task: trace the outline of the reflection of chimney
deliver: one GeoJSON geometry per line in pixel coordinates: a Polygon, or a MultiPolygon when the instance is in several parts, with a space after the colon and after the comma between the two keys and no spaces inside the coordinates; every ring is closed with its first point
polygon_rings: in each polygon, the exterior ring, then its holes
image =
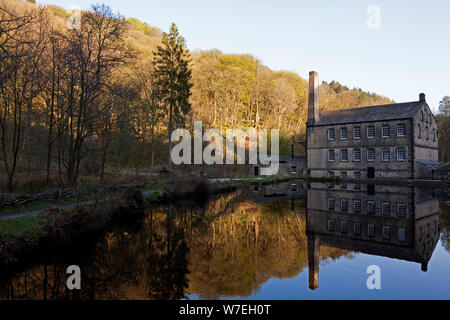
{"type": "Polygon", "coordinates": [[[309,74],[309,88],[308,111],[308,123],[309,125],[313,125],[320,121],[319,104],[319,84],[318,73],[312,70],[309,74]]]}
{"type": "Polygon", "coordinates": [[[320,249],[320,237],[313,235],[308,235],[308,257],[309,279],[309,288],[312,290],[316,290],[319,285],[319,271],[320,249]]]}
{"type": "Polygon", "coordinates": [[[424,262],[422,262],[421,265],[421,271],[426,272],[427,272],[428,268],[428,262],[426,261],[424,262]]]}
{"type": "Polygon", "coordinates": [[[291,157],[294,158],[294,144],[292,144],[291,147],[291,157]]]}

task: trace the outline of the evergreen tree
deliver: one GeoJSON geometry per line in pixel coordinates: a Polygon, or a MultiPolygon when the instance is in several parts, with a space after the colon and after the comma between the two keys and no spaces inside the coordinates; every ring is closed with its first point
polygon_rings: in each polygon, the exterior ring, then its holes
{"type": "Polygon", "coordinates": [[[171,163],[170,157],[170,153],[172,149],[171,135],[175,126],[179,126],[184,127],[185,119],[191,108],[189,101],[192,86],[190,82],[191,77],[190,60],[190,55],[189,51],[186,47],[185,40],[180,34],[176,25],[172,23],[169,33],[163,33],[162,38],[162,46],[158,46],[155,55],[154,63],[155,65],[155,94],[157,99],[166,110],[168,118],[167,122],[169,141],[169,163],[171,163]]]}
{"type": "Polygon", "coordinates": [[[445,96],[439,103],[439,112],[442,114],[446,116],[450,114],[450,98],[449,96],[445,96]]]}

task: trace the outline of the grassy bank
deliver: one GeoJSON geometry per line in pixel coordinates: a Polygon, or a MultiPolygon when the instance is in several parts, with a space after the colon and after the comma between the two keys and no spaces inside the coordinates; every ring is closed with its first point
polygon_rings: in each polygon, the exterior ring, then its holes
{"type": "Polygon", "coordinates": [[[62,209],[54,207],[32,215],[8,220],[0,222],[0,269],[20,263],[36,255],[35,253],[44,250],[50,250],[55,246],[70,242],[74,238],[82,238],[97,232],[101,232],[112,223],[126,219],[132,218],[138,213],[142,213],[150,204],[169,202],[185,198],[190,198],[201,203],[208,200],[209,196],[213,194],[234,191],[238,187],[244,184],[244,182],[232,182],[211,184],[203,180],[176,181],[160,185],[151,185],[140,189],[132,188],[128,190],[119,197],[112,198],[73,208],[62,209]]]}

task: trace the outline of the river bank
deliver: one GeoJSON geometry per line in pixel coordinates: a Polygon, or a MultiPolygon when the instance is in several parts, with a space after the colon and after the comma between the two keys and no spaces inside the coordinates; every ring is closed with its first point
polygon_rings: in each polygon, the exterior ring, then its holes
{"type": "Polygon", "coordinates": [[[168,203],[184,199],[191,199],[200,204],[208,200],[211,195],[235,191],[239,187],[247,183],[246,181],[230,181],[212,184],[202,180],[197,181],[179,181],[167,182],[158,189],[151,192],[141,190],[137,188],[129,188],[120,197],[109,198],[82,204],[74,208],[50,208],[36,214],[0,222],[0,272],[4,273],[51,250],[62,246],[66,246],[75,241],[88,239],[100,234],[110,226],[114,224],[120,224],[137,218],[151,205],[163,203],[168,203]]]}

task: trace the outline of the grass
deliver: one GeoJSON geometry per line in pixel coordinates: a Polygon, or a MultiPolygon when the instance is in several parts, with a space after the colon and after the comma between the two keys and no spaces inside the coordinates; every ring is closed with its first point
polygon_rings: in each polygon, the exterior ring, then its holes
{"type": "MultiPolygon", "coordinates": [[[[72,197],[67,199],[48,201],[41,201],[33,202],[26,204],[5,207],[0,209],[0,215],[7,215],[37,210],[41,210],[53,207],[59,207],[72,204],[76,205],[77,201],[77,197],[72,197]]],[[[91,201],[97,199],[102,199],[115,197],[120,195],[123,193],[120,191],[115,191],[113,192],[106,192],[95,194],[85,194],[79,197],[81,202],[91,201]]],[[[162,184],[153,184],[146,187],[139,189],[143,192],[150,191],[162,190],[163,186],[162,184]]]]}
{"type": "Polygon", "coordinates": [[[9,239],[13,238],[26,237],[38,237],[41,232],[40,226],[44,223],[52,220],[62,212],[61,210],[56,210],[49,212],[43,212],[35,215],[18,218],[0,222],[0,236],[9,239]]]}

